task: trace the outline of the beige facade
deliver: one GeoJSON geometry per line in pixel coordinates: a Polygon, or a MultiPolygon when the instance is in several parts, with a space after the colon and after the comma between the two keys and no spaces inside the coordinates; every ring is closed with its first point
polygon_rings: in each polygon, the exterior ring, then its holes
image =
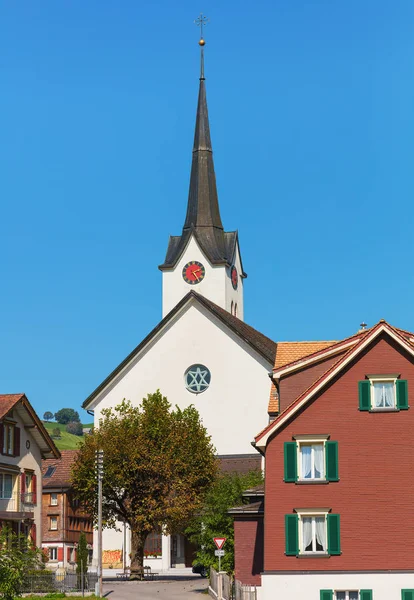
{"type": "Polygon", "coordinates": [[[22,534],[29,538],[34,545],[40,545],[42,537],[42,520],[41,516],[42,498],[42,457],[54,457],[59,458],[60,454],[24,394],[17,395],[0,395],[0,529],[4,527],[10,528],[17,534],[22,534]]]}

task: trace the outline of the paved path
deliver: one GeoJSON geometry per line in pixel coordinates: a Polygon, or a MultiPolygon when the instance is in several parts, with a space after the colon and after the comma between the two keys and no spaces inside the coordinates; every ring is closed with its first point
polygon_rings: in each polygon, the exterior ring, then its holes
{"type": "Polygon", "coordinates": [[[208,585],[208,579],[204,579],[199,576],[195,577],[190,577],[168,578],[154,581],[133,582],[123,581],[104,582],[104,596],[110,600],[201,600],[210,598],[206,593],[208,585]]]}

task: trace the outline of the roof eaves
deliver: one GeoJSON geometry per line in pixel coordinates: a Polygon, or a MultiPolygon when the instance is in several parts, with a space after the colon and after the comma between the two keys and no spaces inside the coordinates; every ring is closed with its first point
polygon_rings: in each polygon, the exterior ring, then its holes
{"type": "Polygon", "coordinates": [[[406,338],[402,335],[393,327],[384,321],[380,321],[377,325],[366,331],[357,344],[350,348],[346,353],[323,374],[306,390],[297,398],[271,423],[256,436],[253,445],[259,451],[264,449],[270,436],[274,434],[285,421],[295,414],[295,412],[311,399],[315,393],[319,391],[334,376],[351,360],[356,356],[379,335],[384,331],[388,332],[391,336],[396,338],[410,353],[414,355],[414,348],[408,344],[406,338]]]}

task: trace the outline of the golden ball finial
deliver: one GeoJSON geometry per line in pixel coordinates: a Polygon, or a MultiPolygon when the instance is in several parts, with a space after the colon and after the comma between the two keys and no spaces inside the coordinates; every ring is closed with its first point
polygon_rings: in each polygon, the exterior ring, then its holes
{"type": "Polygon", "coordinates": [[[202,46],[206,45],[205,44],[205,41],[202,37],[199,41],[199,45],[202,46]]]}

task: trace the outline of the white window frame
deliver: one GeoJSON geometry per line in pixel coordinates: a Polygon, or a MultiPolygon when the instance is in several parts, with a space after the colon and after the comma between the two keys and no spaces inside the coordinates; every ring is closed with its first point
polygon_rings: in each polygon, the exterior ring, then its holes
{"type": "Polygon", "coordinates": [[[53,531],[57,531],[58,529],[58,517],[56,516],[51,516],[50,519],[50,530],[53,531]],[[55,522],[56,523],[56,527],[53,527],[53,523],[55,522]]]}
{"type": "Polygon", "coordinates": [[[382,412],[397,411],[397,399],[396,382],[398,378],[398,375],[368,375],[367,377],[370,382],[370,410],[376,412],[382,412]],[[374,384],[378,383],[394,383],[394,405],[391,407],[379,407],[375,406],[374,397],[374,384]]]}
{"type": "Polygon", "coordinates": [[[49,547],[49,561],[57,561],[58,559],[58,548],[56,547],[49,547]],[[55,554],[56,558],[52,557],[52,553],[55,554]]]}
{"type": "MultiPolygon", "coordinates": [[[[314,555],[323,556],[328,555],[327,516],[331,509],[325,508],[327,509],[294,509],[298,516],[299,551],[300,555],[310,556],[314,555]],[[308,518],[325,517],[325,549],[321,551],[318,550],[306,551],[303,544],[303,518],[308,518]]],[[[316,540],[316,526],[315,521],[312,521],[312,540],[316,540]]]]}
{"type": "Polygon", "coordinates": [[[58,506],[58,494],[56,493],[51,493],[50,496],[50,506],[58,506]]]}
{"type": "Polygon", "coordinates": [[[15,424],[6,422],[3,425],[3,455],[14,456],[14,446],[15,424]]]}
{"type": "Polygon", "coordinates": [[[338,600],[337,595],[339,593],[345,593],[345,600],[349,600],[349,595],[351,592],[355,593],[355,591],[358,595],[358,600],[359,600],[360,596],[359,590],[355,590],[335,590],[334,593],[334,600],[338,600]]]}
{"type": "MultiPolygon", "coordinates": [[[[298,481],[311,482],[326,481],[326,469],[325,465],[326,461],[326,452],[325,443],[328,439],[330,435],[301,435],[293,436],[296,442],[297,446],[297,463],[298,481]],[[303,477],[302,472],[302,465],[301,446],[308,446],[315,445],[319,444],[323,445],[323,462],[324,468],[323,473],[323,477],[315,478],[307,478],[303,477]]],[[[314,454],[312,451],[312,467],[314,470],[314,454]]]]}
{"type": "Polygon", "coordinates": [[[13,492],[15,480],[12,474],[10,473],[6,473],[2,472],[1,474],[0,472],[0,499],[3,500],[11,500],[13,497],[13,492]],[[4,492],[5,488],[4,483],[5,477],[10,477],[11,479],[11,489],[10,496],[5,497],[4,492]]]}

